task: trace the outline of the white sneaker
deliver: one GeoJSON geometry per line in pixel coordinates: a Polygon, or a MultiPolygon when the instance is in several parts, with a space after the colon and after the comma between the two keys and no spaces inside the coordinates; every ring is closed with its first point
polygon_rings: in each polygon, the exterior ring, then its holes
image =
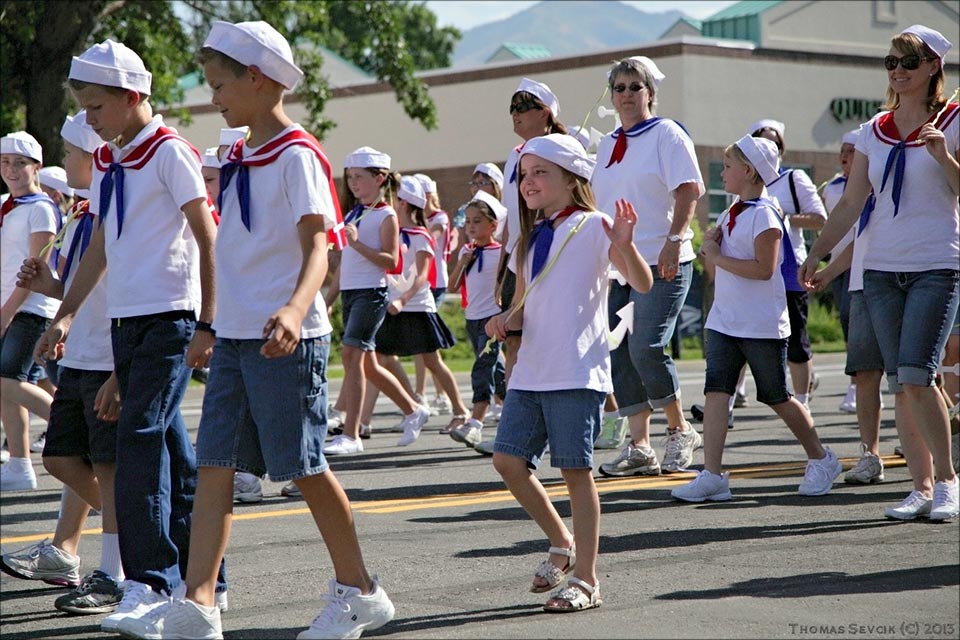
{"type": "Polygon", "coordinates": [[[501,418],[502,412],[502,405],[491,402],[488,408],[487,413],[484,418],[484,422],[499,422],[501,418]]]}
{"type": "Polygon", "coordinates": [[[422,428],[426,423],[429,417],[429,413],[426,408],[421,405],[417,407],[414,412],[405,417],[401,424],[403,428],[403,434],[398,441],[396,446],[408,446],[417,440],[420,434],[422,428]]]}
{"type": "Polygon", "coordinates": [[[594,444],[594,449],[620,449],[623,445],[629,435],[628,421],[626,417],[612,417],[603,417],[600,432],[594,444]]]}
{"type": "Polygon", "coordinates": [[[36,477],[31,460],[28,458],[11,458],[0,469],[0,491],[23,491],[36,489],[37,485],[36,477]]]}
{"type": "Polygon", "coordinates": [[[960,479],[955,478],[953,484],[948,484],[944,481],[935,483],[933,495],[932,506],[929,516],[930,520],[937,521],[949,520],[960,515],[960,479]]]}
{"type": "Polygon", "coordinates": [[[612,477],[620,477],[640,475],[659,475],[661,471],[661,466],[653,449],[648,447],[634,446],[632,440],[628,440],[627,444],[613,462],[600,465],[599,470],[602,475],[612,477]]]}
{"type": "Polygon", "coordinates": [[[245,503],[260,503],[263,499],[262,488],[260,480],[256,475],[241,471],[237,471],[234,476],[233,491],[233,496],[234,502],[245,503]]]}
{"type": "Polygon", "coordinates": [[[925,496],[920,491],[912,491],[900,504],[895,507],[886,508],[884,513],[887,518],[902,520],[913,520],[920,516],[930,515],[932,499],[925,496]]]}
{"type": "Polygon", "coordinates": [[[392,620],[395,614],[395,607],[374,576],[373,581],[373,589],[368,595],[362,595],[359,589],[330,580],[330,592],[322,597],[327,603],[323,610],[313,621],[310,627],[297,635],[297,640],[333,639],[357,639],[366,630],[376,630],[392,620]]]}
{"type": "MultiPolygon", "coordinates": [[[[953,467],[956,472],[960,472],[960,433],[954,433],[951,438],[951,451],[953,467]]],[[[959,404],[954,406],[960,406],[959,404]]]]}
{"type": "Polygon", "coordinates": [[[5,448],[0,449],[0,464],[4,464],[8,462],[10,458],[10,452],[5,448]]]}
{"type": "Polygon", "coordinates": [[[30,451],[34,453],[42,453],[45,446],[46,438],[46,431],[43,431],[37,438],[30,446],[30,451]]]}
{"type": "Polygon", "coordinates": [[[482,434],[483,424],[478,420],[471,418],[465,422],[465,424],[452,430],[450,433],[452,439],[469,447],[473,448],[482,441],[482,434]]]}
{"type": "Polygon", "coordinates": [[[101,630],[108,633],[118,632],[121,621],[129,617],[140,618],[169,599],[154,591],[146,584],[131,580],[127,580],[122,583],[124,594],[115,612],[105,617],[101,622],[101,630]]]}
{"type": "Polygon", "coordinates": [[[704,469],[697,474],[696,478],[686,485],[672,490],[671,494],[675,499],[688,502],[719,501],[725,501],[730,500],[732,496],[729,489],[728,472],[718,475],[704,469]]]}
{"type": "Polygon", "coordinates": [[[333,438],[330,443],[324,446],[322,451],[324,455],[345,455],[363,452],[363,446],[360,439],[354,439],[342,434],[333,438]]]}
{"type": "Polygon", "coordinates": [[[331,435],[338,435],[345,419],[345,412],[342,412],[335,409],[333,403],[329,403],[327,410],[327,432],[331,435]]]}
{"type": "Polygon", "coordinates": [[[868,448],[864,443],[860,443],[861,456],[856,466],[846,473],[844,477],[844,482],[850,484],[870,484],[884,481],[884,468],[882,460],[876,455],[870,452],[868,448]]]}
{"type": "Polygon", "coordinates": [[[435,415],[444,415],[451,414],[452,408],[450,401],[445,395],[441,395],[437,394],[430,402],[429,408],[435,415]]]}
{"type": "Polygon", "coordinates": [[[842,473],[842,465],[830,448],[825,447],[826,455],[820,460],[808,460],[803,480],[799,486],[798,491],[801,495],[810,496],[824,495],[829,492],[835,479],[842,473]]]}
{"type": "Polygon", "coordinates": [[[701,448],[703,443],[701,435],[691,427],[685,431],[675,430],[668,432],[664,457],[661,466],[662,471],[667,473],[681,471],[693,464],[694,452],[697,448],[701,448]]]}
{"type": "Polygon", "coordinates": [[[291,481],[281,488],[280,494],[285,497],[293,497],[297,498],[302,497],[302,493],[298,486],[297,486],[295,482],[291,481]]]}
{"type": "Polygon", "coordinates": [[[845,413],[852,414],[856,413],[856,384],[850,384],[844,398],[839,406],[839,410],[845,413]]]}
{"type": "Polygon", "coordinates": [[[368,424],[359,424],[359,437],[362,439],[370,439],[372,435],[372,426],[368,424]]]}
{"type": "Polygon", "coordinates": [[[182,585],[175,590],[173,597],[169,599],[142,616],[138,617],[128,617],[119,622],[118,628],[123,636],[144,640],[175,639],[211,639],[218,640],[223,637],[220,616],[220,610],[217,606],[204,607],[185,598],[186,586],[182,585]]]}

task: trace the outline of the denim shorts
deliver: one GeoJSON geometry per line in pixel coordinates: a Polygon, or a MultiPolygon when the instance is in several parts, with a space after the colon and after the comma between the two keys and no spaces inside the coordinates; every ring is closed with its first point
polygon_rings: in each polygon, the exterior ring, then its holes
{"type": "Polygon", "coordinates": [[[883,359],[872,324],[862,290],[850,292],[849,305],[849,331],[847,341],[847,355],[845,371],[845,375],[854,375],[861,371],[884,371],[883,359]]]}
{"type": "Polygon", "coordinates": [[[745,363],[749,365],[757,388],[757,399],[762,403],[773,406],[788,401],[791,395],[787,389],[785,375],[787,339],[736,338],[713,330],[707,330],[705,345],[706,373],[704,393],[718,392],[733,396],[738,384],[740,371],[745,363]]]}
{"type": "Polygon", "coordinates": [[[472,401],[474,405],[484,402],[489,402],[494,394],[502,398],[505,397],[505,366],[503,361],[500,357],[501,342],[494,342],[490,349],[485,348],[489,340],[484,328],[490,318],[484,318],[475,320],[466,319],[466,330],[475,354],[475,360],[471,370],[472,401]]]}
{"type": "Polygon", "coordinates": [[[342,307],[342,315],[344,323],[344,330],[342,344],[360,349],[364,351],[375,351],[376,344],[375,337],[386,315],[386,307],[388,300],[388,289],[384,288],[361,289],[341,291],[342,307]]]}
{"type": "Polygon", "coordinates": [[[808,318],[808,302],[809,298],[807,292],[788,291],[786,293],[786,299],[791,331],[788,341],[787,360],[792,363],[804,363],[812,360],[812,351],[807,328],[808,318]]]}
{"type": "Polygon", "coordinates": [[[0,340],[0,377],[26,382],[35,383],[44,376],[42,368],[33,361],[33,353],[37,342],[45,331],[51,324],[51,320],[32,313],[22,312],[15,314],[6,332],[0,340]]]}
{"type": "Polygon", "coordinates": [[[864,296],[883,359],[891,393],[901,392],[901,385],[934,386],[941,356],[953,323],[960,295],[960,270],[941,269],[923,272],[891,272],[868,270],[864,272],[864,296]]]}
{"type": "Polygon", "coordinates": [[[328,336],[301,340],[291,356],[269,359],[259,354],[263,340],[217,339],[210,365],[197,441],[197,466],[233,468],[260,476],[268,472],[272,481],[281,482],[322,473],[329,468],[322,451],[327,429],[326,409],[327,397],[326,367],[330,344],[328,336]]]}
{"type": "Polygon", "coordinates": [[[537,469],[549,443],[551,467],[564,469],[593,468],[593,443],[599,435],[602,417],[602,409],[607,393],[586,389],[575,389],[539,392],[511,389],[506,395],[493,451],[524,459],[530,469],[537,469]]]}
{"type": "Polygon", "coordinates": [[[83,370],[66,367],[60,367],[60,382],[53,399],[43,452],[43,457],[82,457],[93,463],[112,463],[116,461],[117,447],[117,423],[100,420],[94,407],[96,398],[101,387],[112,373],[108,371],[83,370]]]}

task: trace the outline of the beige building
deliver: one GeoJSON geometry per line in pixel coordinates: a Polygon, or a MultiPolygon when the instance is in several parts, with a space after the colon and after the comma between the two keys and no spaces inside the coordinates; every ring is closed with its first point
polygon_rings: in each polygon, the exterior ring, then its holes
{"type": "MultiPolygon", "coordinates": [[[[467,69],[448,69],[420,73],[437,107],[438,128],[430,132],[406,116],[388,85],[362,79],[332,80],[334,89],[325,114],[339,124],[323,142],[336,172],[346,155],[359,146],[370,145],[390,154],[399,172],[427,172],[438,182],[441,200],[447,210],[454,210],[468,197],[467,182],[476,163],[490,161],[502,166],[511,148],[521,142],[513,132],[507,106],[522,76],[547,83],[560,99],[560,119],[569,126],[583,124],[607,132],[617,126],[612,116],[599,118],[596,103],[610,107],[609,93],[602,98],[606,72],[613,61],[632,55],[645,55],[654,59],[666,76],[658,91],[658,114],[680,121],[692,135],[710,197],[702,198],[697,212],[702,224],[724,208],[726,201],[719,178],[723,148],[745,134],[750,123],[767,116],[786,123],[786,165],[806,168],[818,184],[834,176],[841,136],[874,113],[888,86],[882,62],[891,37],[914,22],[936,28],[954,41],[960,31],[957,2],[886,2],[740,2],[702,22],[703,34],[718,33],[725,37],[682,36],[637,47],[571,57],[493,63],[467,69]]],[[[179,130],[199,147],[215,145],[223,120],[207,102],[203,88],[190,93],[194,123],[179,130]]],[[[948,92],[958,86],[958,42],[947,56],[948,92]]],[[[302,102],[292,95],[288,100],[288,113],[297,120],[305,117],[302,102]]]]}

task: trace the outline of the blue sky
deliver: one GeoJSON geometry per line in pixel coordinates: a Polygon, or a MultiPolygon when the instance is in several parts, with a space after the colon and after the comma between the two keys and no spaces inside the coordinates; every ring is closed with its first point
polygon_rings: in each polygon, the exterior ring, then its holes
{"type": "MultiPolygon", "coordinates": [[[[466,1],[444,0],[431,0],[426,2],[427,7],[437,15],[440,26],[454,26],[463,31],[479,25],[507,18],[537,3],[536,1],[513,0],[504,1],[496,0],[476,0],[466,1]]],[[[625,3],[647,12],[656,13],[677,9],[694,18],[702,19],[734,3],[732,0],[709,1],[689,0],[663,0],[659,1],[625,0],[625,3]]]]}

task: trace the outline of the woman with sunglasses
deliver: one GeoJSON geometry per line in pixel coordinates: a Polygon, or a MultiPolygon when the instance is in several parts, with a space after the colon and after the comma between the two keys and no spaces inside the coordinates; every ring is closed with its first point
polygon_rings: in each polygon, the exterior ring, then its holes
{"type": "Polygon", "coordinates": [[[867,308],[880,348],[891,391],[902,393],[913,422],[897,420],[898,432],[915,488],[900,505],[886,509],[887,517],[907,520],[926,515],[932,520],[948,520],[960,512],[957,480],[952,464],[948,409],[935,384],[941,353],[949,334],[960,296],[960,204],[960,104],[945,100],[943,58],[952,45],[938,31],[915,24],[894,37],[884,63],[888,77],[886,110],[861,126],[847,188],[800,269],[799,280],[809,287],[820,260],[859,218],[858,234],[868,233],[869,240],[864,259],[863,290],[867,308]],[[873,210],[861,212],[872,189],[876,201],[873,210]]]}
{"type": "Polygon", "coordinates": [[[613,104],[623,126],[601,139],[597,149],[597,164],[591,181],[600,211],[614,211],[617,200],[626,199],[636,209],[638,220],[634,229],[634,241],[645,261],[655,267],[653,288],[645,295],[618,281],[610,282],[609,305],[610,318],[616,320],[616,312],[630,302],[634,304],[634,329],[611,354],[614,387],[620,415],[628,417],[631,437],[615,461],[600,466],[601,473],[610,476],[652,475],[681,470],[692,463],[694,450],[702,445],[702,439],[684,418],[675,363],[664,350],[671,338],[691,283],[695,255],[691,242],[694,234],[690,228],[698,199],[705,191],[692,139],[678,122],[655,116],[657,89],[665,75],[646,56],[636,56],[614,63],[607,76],[613,104]],[[663,409],[668,422],[666,449],[662,464],[650,444],[650,417],[655,409],[663,409]]]}

